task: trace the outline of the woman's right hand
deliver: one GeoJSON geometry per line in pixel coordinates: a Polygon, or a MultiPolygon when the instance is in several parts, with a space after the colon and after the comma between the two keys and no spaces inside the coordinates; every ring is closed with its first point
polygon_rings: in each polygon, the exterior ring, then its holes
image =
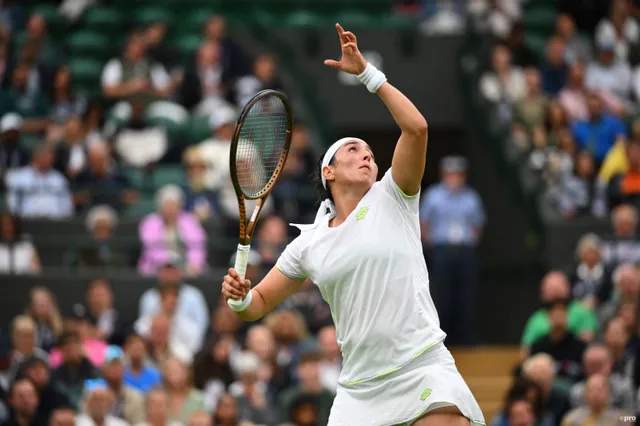
{"type": "Polygon", "coordinates": [[[251,288],[251,284],[250,280],[245,279],[241,280],[240,276],[234,268],[230,268],[227,275],[224,278],[222,285],[222,294],[225,300],[233,299],[238,300],[243,300],[251,288]]]}

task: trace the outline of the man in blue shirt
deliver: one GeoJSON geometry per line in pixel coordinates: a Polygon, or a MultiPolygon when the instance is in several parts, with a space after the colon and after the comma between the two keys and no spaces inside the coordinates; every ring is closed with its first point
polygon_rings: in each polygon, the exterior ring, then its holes
{"type": "Polygon", "coordinates": [[[589,113],[589,121],[578,121],[572,125],[572,132],[575,140],[580,150],[585,150],[593,155],[597,166],[601,165],[610,149],[614,146],[619,137],[625,137],[627,133],[624,123],[618,118],[610,114],[603,111],[602,102],[599,96],[593,93],[588,95],[587,100],[587,105],[589,113]]]}
{"type": "Polygon", "coordinates": [[[124,373],[124,383],[129,386],[143,393],[147,393],[150,390],[160,385],[162,381],[162,374],[155,368],[147,363],[147,356],[146,343],[142,337],[132,332],[127,338],[125,345],[125,351],[127,359],[127,363],[124,373]]]}
{"type": "Polygon", "coordinates": [[[420,213],[423,238],[429,249],[431,280],[435,294],[435,299],[442,329],[460,345],[475,345],[475,310],[477,290],[477,266],[475,252],[485,221],[485,215],[481,200],[476,192],[466,185],[466,159],[459,157],[445,157],[442,162],[442,182],[431,187],[426,193],[421,203],[420,213]]]}

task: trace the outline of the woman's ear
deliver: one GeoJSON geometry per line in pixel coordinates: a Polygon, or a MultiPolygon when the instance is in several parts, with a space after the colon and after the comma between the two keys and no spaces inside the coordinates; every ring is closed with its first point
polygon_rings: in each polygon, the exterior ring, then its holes
{"type": "Polygon", "coordinates": [[[322,170],[322,175],[327,182],[333,181],[335,178],[334,171],[332,166],[325,166],[322,170]]]}

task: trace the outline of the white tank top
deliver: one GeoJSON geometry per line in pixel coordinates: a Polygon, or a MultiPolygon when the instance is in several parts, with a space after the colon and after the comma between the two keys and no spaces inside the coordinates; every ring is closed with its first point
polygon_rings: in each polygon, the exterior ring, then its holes
{"type": "Polygon", "coordinates": [[[428,273],[422,250],[419,219],[419,194],[408,198],[397,186],[389,169],[382,179],[373,185],[344,223],[334,228],[328,227],[329,214],[316,229],[305,231],[287,246],[277,264],[278,270],[294,280],[309,278],[319,287],[323,297],[330,306],[343,356],[343,368],[338,382],[343,385],[349,386],[388,374],[397,370],[435,344],[443,341],[446,335],[440,328],[438,316],[430,294],[428,273]]]}

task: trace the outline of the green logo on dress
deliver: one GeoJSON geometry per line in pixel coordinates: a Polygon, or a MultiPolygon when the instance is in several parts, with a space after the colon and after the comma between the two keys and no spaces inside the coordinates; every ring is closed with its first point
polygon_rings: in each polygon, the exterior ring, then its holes
{"type": "Polygon", "coordinates": [[[369,210],[369,208],[367,207],[362,207],[358,212],[356,216],[356,220],[360,220],[364,218],[369,210]]]}
{"type": "Polygon", "coordinates": [[[432,392],[432,390],[431,389],[427,389],[423,391],[420,398],[421,401],[425,401],[430,395],[432,392]]]}

